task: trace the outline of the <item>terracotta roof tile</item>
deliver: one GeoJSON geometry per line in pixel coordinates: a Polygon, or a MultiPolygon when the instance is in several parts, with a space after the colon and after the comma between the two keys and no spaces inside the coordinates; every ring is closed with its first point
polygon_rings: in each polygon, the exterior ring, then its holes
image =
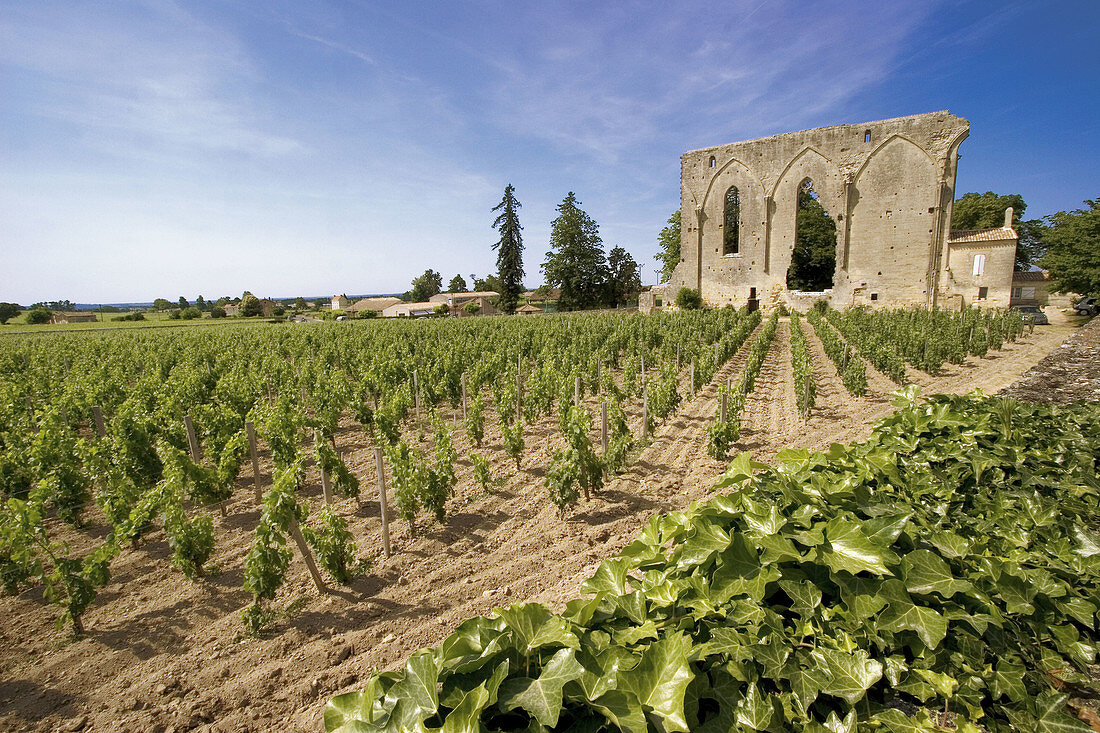
{"type": "Polygon", "coordinates": [[[979,242],[997,242],[1018,239],[1018,235],[1014,229],[1003,227],[974,230],[951,230],[948,242],[952,244],[979,242]]]}

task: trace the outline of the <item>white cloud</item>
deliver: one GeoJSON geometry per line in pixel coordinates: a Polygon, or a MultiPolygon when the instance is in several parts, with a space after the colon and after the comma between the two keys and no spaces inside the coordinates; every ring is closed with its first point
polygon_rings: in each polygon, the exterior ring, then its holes
{"type": "Polygon", "coordinates": [[[290,137],[273,131],[249,96],[259,75],[231,34],[204,24],[171,2],[137,2],[125,4],[79,3],[62,7],[51,3],[28,4],[5,12],[0,21],[0,64],[32,86],[35,92],[28,104],[30,114],[91,133],[101,148],[131,154],[136,146],[156,150],[171,146],[184,157],[196,150],[230,150],[259,156],[277,156],[303,152],[303,146],[290,137]]]}

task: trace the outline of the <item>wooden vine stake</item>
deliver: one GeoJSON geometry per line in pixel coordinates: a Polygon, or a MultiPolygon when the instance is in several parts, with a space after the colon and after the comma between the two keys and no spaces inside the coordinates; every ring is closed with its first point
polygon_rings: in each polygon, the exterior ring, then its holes
{"type": "Polygon", "coordinates": [[[574,404],[579,406],[581,402],[581,392],[582,386],[581,377],[577,376],[575,379],[575,385],[574,404]]]}
{"type": "Polygon", "coordinates": [[[195,432],[192,420],[189,415],[184,415],[184,421],[191,457],[194,462],[199,464],[203,459],[203,453],[195,432]]]}
{"type": "Polygon", "coordinates": [[[681,354],[680,347],[681,349],[679,342],[676,345],[676,368],[678,372],[681,365],[681,354]]]}
{"type": "Polygon", "coordinates": [[[253,424],[250,421],[245,423],[246,432],[249,444],[250,454],[252,464],[254,479],[254,496],[256,504],[261,505],[263,500],[259,467],[257,443],[253,424]]]}
{"type": "Polygon", "coordinates": [[[723,391],[721,397],[720,415],[719,422],[723,424],[727,422],[728,393],[729,391],[723,391]]]}
{"type": "Polygon", "coordinates": [[[643,391],[642,418],[642,438],[643,442],[648,439],[648,396],[647,392],[643,391]]]}
{"type": "Polygon", "coordinates": [[[105,438],[106,433],[104,420],[101,407],[98,404],[92,407],[93,418],[95,423],[95,427],[97,435],[100,439],[105,438]]]}
{"type": "Polygon", "coordinates": [[[518,424],[521,418],[521,410],[523,398],[521,372],[521,356],[517,353],[516,391],[516,413],[515,418],[518,424]]]}
{"type": "Polygon", "coordinates": [[[602,455],[606,456],[608,444],[608,407],[605,401],[601,406],[601,441],[602,455]]]}
{"type": "MultiPolygon", "coordinates": [[[[321,474],[321,480],[323,495],[326,505],[331,507],[333,503],[332,492],[330,478],[323,466],[319,466],[321,474]]],[[[320,430],[315,430],[315,442],[319,444],[323,437],[320,430]]]]}
{"type": "Polygon", "coordinates": [[[809,420],[810,408],[810,401],[812,381],[810,374],[804,374],[803,405],[803,417],[805,420],[809,420]]]}
{"type": "Polygon", "coordinates": [[[690,383],[689,392],[694,395],[695,389],[695,363],[693,359],[690,365],[689,375],[690,383]]]}
{"type": "Polygon", "coordinates": [[[463,421],[467,421],[467,391],[466,372],[463,372],[461,376],[462,410],[463,421]]]}
{"type": "Polygon", "coordinates": [[[419,428],[421,421],[420,396],[418,386],[418,370],[413,370],[413,388],[417,425],[419,428]]]}
{"type": "Polygon", "coordinates": [[[376,470],[379,492],[380,513],[382,526],[382,535],[384,552],[387,557],[391,555],[388,515],[387,494],[383,460],[383,449],[376,446],[375,451],[376,470]]]}
{"type": "Polygon", "coordinates": [[[291,519],[289,527],[289,531],[297,546],[318,591],[324,593],[326,589],[313,558],[312,554],[301,532],[299,525],[295,519],[291,519]]]}

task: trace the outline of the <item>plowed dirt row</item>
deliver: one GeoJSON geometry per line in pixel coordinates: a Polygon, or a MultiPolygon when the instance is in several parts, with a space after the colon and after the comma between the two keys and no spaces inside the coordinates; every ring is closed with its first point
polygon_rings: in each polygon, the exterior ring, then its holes
{"type": "MultiPolygon", "coordinates": [[[[257,519],[247,470],[225,520],[215,514],[218,571],[202,583],[190,583],[169,566],[167,544],[158,532],[141,549],[125,552],[113,566],[113,577],[86,616],[87,637],[72,643],[52,626],[56,613],[35,590],[0,602],[0,728],[15,730],[177,731],[320,730],[323,703],[336,692],[352,689],[373,670],[392,667],[418,647],[436,644],[462,619],[514,601],[538,600],[559,608],[601,559],[622,548],[650,516],[705,498],[724,466],[706,455],[706,428],[718,410],[717,387],[742,370],[751,338],[712,380],[663,424],[627,470],[563,520],[549,501],[542,482],[549,455],[564,444],[551,417],[526,429],[526,451],[518,471],[500,449],[500,434],[487,413],[485,445],[477,450],[456,431],[456,448],[463,457],[475,449],[489,458],[500,484],[487,496],[476,486],[467,459],[457,466],[459,487],[444,524],[423,522],[415,536],[403,522],[394,522],[394,556],[381,557],[377,503],[373,499],[373,453],[365,433],[348,421],[336,439],[364,486],[363,505],[347,499],[337,506],[349,519],[363,556],[375,559],[372,570],[349,586],[318,595],[296,557],[278,602],[288,610],[267,639],[241,639],[238,612],[250,600],[241,588],[243,563],[257,519]]],[[[818,404],[807,423],[797,415],[789,357],[789,325],[782,322],[745,411],[741,449],[767,461],[784,447],[820,447],[865,436],[871,424],[891,409],[886,391],[873,389],[865,399],[848,397],[809,325],[805,326],[818,382],[818,404]]],[[[922,379],[925,391],[966,391],[979,386],[991,394],[1009,385],[1073,331],[1067,326],[1050,326],[984,359],[974,359],[937,377],[922,379]]],[[[313,483],[305,490],[315,508],[319,506],[319,488],[313,483]]],[[[107,531],[90,516],[90,533],[99,538],[107,531]]],[[[265,457],[260,468],[264,482],[270,482],[270,463],[265,457]]],[[[637,403],[628,410],[635,429],[640,416],[637,403]]]]}

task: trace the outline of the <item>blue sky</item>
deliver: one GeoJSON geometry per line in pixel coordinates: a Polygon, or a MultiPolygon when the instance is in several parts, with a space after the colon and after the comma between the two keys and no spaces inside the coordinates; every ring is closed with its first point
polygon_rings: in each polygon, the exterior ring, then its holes
{"type": "Polygon", "coordinates": [[[948,109],[972,122],[959,167],[958,190],[1022,193],[1033,217],[1075,207],[1099,194],[1100,2],[855,2],[751,0],[716,3],[642,2],[228,2],[0,0],[0,300],[110,302],[241,294],[282,296],[403,291],[424,268],[479,276],[495,269],[491,210],[511,181],[522,204],[527,284],[538,285],[555,207],[571,189],[599,225],[606,249],[621,244],[642,264],[645,283],[654,282],[656,234],[679,204],[679,155],[691,149],[795,130],[948,109]]]}

